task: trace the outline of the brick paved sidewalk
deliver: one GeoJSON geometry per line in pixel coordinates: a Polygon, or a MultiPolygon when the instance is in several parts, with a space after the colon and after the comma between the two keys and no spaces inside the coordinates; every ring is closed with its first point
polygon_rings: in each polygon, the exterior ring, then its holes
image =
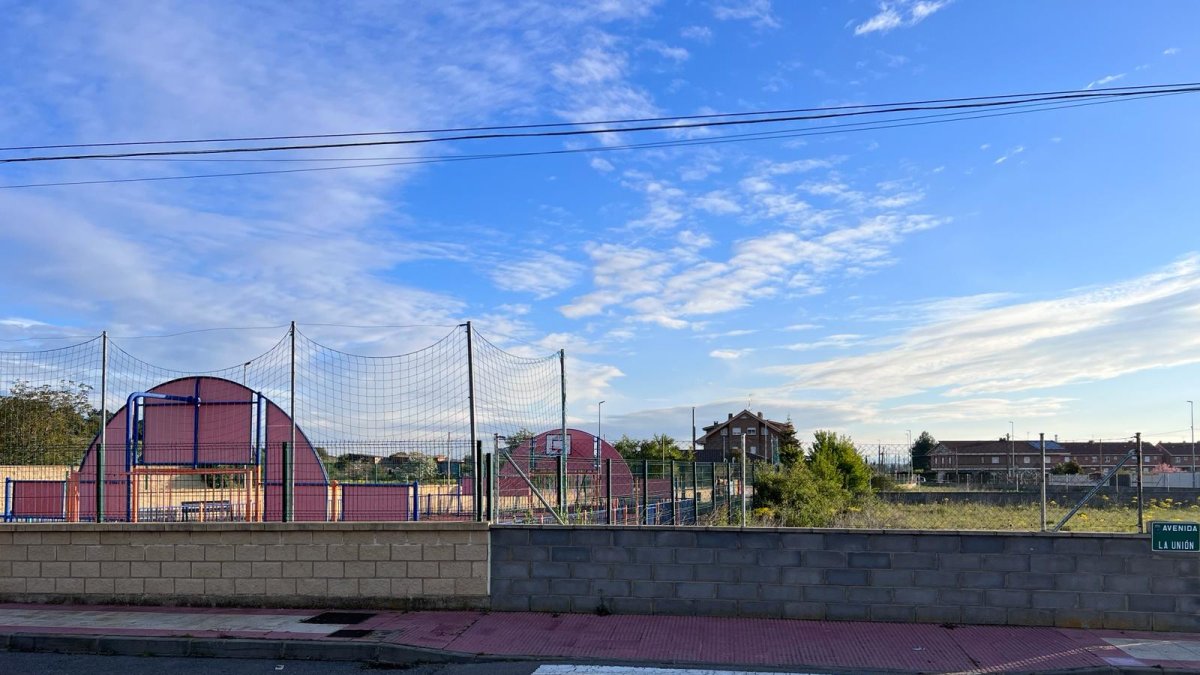
{"type": "Polygon", "coordinates": [[[231,655],[249,655],[258,647],[264,657],[299,656],[367,660],[391,653],[410,659],[501,657],[551,661],[620,662],[886,672],[965,673],[1040,672],[1057,670],[1163,668],[1180,672],[1200,672],[1200,635],[1047,628],[811,621],[701,617],[455,612],[336,612],[326,616],[319,610],[83,606],[0,604],[0,644],[15,648],[105,649],[85,636],[125,638],[127,648],[187,654],[188,640],[205,646],[191,652],[220,655],[225,644],[231,655]],[[308,646],[304,649],[272,650],[284,644],[308,646]],[[128,641],[139,638],[158,638],[137,646],[128,641]],[[31,635],[48,636],[36,645],[31,635]]]}

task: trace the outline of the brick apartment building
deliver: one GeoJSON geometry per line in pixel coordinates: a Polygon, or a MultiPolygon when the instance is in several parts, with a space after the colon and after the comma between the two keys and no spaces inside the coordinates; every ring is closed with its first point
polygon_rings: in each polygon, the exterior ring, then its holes
{"type": "Polygon", "coordinates": [[[716,422],[703,428],[704,435],[697,439],[697,461],[708,462],[718,462],[739,459],[741,451],[741,436],[746,435],[747,459],[777,463],[782,437],[786,434],[789,423],[766,419],[761,412],[753,413],[747,409],[735,414],[730,413],[726,422],[716,422]]]}
{"type": "MultiPolygon", "coordinates": [[[[989,482],[1015,471],[1036,473],[1039,468],[1041,453],[1039,441],[1002,439],[979,441],[942,441],[930,452],[930,467],[939,481],[967,477],[979,482],[989,482]]],[[[1133,440],[1114,442],[1093,441],[1089,442],[1061,442],[1046,440],[1046,468],[1074,460],[1085,474],[1098,476],[1122,460],[1128,452],[1136,448],[1133,440]]],[[[1149,469],[1164,463],[1172,465],[1171,454],[1164,447],[1143,443],[1143,467],[1149,469]]],[[[1132,459],[1122,467],[1132,469],[1137,463],[1132,459]]]]}

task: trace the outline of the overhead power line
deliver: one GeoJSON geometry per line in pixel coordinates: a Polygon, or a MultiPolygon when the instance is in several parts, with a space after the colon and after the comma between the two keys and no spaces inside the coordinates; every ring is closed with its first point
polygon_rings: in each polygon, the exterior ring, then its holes
{"type": "Polygon", "coordinates": [[[1095,93],[1134,92],[1154,89],[1198,86],[1198,82],[1100,88],[1087,90],[1060,90],[967,97],[945,98],[882,103],[703,114],[615,119],[573,122],[539,123],[411,130],[288,135],[253,136],[194,139],[109,142],[0,147],[0,152],[57,149],[216,143],[362,137],[515,130],[565,128],[570,127],[729,118],[849,110],[866,110],[878,108],[1023,98],[1087,92],[1095,93]]]}
{"type": "MultiPolygon", "coordinates": [[[[885,122],[865,122],[831,125],[798,131],[794,129],[721,136],[716,138],[674,140],[612,146],[454,156],[404,158],[400,161],[358,160],[369,162],[348,165],[253,171],[111,179],[105,179],[0,185],[0,189],[7,189],[169,181],[194,179],[302,173],[443,163],[450,162],[620,151],[769,140],[921,126],[1017,115],[1175,95],[1174,93],[1154,93],[1132,97],[1052,105],[1044,104],[1031,104],[1022,109],[983,113],[973,111],[909,117],[885,122]]],[[[303,160],[308,161],[349,161],[345,160],[303,160]]]]}
{"type": "Polygon", "coordinates": [[[780,123],[935,110],[964,110],[1006,107],[1028,103],[1139,96],[1151,94],[1190,93],[1200,91],[1200,84],[1141,89],[1136,91],[1106,91],[1084,90],[1045,96],[1030,96],[1009,100],[972,100],[968,102],[904,105],[890,107],[796,115],[778,115],[748,119],[732,119],[678,122],[669,124],[656,123],[608,128],[476,133],[434,137],[330,143],[200,149],[194,150],[166,150],[66,155],[47,155],[0,159],[0,164],[138,157],[160,157],[271,152],[426,144],[455,141],[496,140],[500,139],[568,137],[654,131],[677,131],[691,129],[780,123]]]}

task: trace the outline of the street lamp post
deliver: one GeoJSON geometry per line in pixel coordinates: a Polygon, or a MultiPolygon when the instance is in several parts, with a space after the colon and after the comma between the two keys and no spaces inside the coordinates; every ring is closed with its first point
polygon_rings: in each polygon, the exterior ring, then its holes
{"type": "Polygon", "coordinates": [[[594,453],[597,463],[601,454],[601,416],[602,406],[606,401],[602,400],[598,402],[597,423],[597,432],[594,453]]]}
{"type": "Polygon", "coordinates": [[[1015,433],[1013,421],[1010,420],[1010,432],[1009,436],[1010,444],[1010,456],[1009,471],[1008,471],[1010,478],[1014,475],[1016,470],[1015,459],[1015,433]]]}
{"type": "Polygon", "coordinates": [[[1194,425],[1194,405],[1193,401],[1189,400],[1189,408],[1191,440],[1192,470],[1193,488],[1197,487],[1197,467],[1194,425]]]}

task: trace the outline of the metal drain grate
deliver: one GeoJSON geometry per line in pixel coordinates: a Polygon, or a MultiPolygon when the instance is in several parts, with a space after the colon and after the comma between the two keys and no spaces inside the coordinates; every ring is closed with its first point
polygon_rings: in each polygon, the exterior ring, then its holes
{"type": "Polygon", "coordinates": [[[360,623],[377,615],[373,613],[349,612],[325,612],[321,614],[302,620],[301,623],[316,624],[336,624],[351,625],[360,623]]]}

